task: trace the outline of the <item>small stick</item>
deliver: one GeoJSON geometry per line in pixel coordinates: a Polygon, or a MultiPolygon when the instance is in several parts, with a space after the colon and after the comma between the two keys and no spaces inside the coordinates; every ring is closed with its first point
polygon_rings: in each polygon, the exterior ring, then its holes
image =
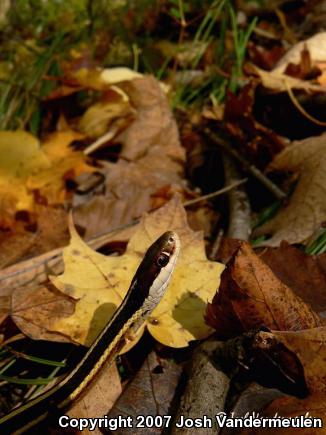
{"type": "Polygon", "coordinates": [[[248,178],[244,178],[244,179],[237,180],[227,186],[223,187],[223,188],[208,194],[199,197],[185,202],[183,204],[184,207],[187,207],[205,200],[211,199],[218,196],[230,191],[231,190],[246,182],[248,178]]]}
{"type": "MultiPolygon", "coordinates": [[[[250,220],[251,212],[250,204],[246,190],[242,187],[228,193],[229,205],[229,222],[227,235],[229,237],[244,240],[248,240],[251,230],[250,220]]],[[[239,178],[239,171],[236,163],[227,153],[223,153],[222,157],[224,166],[225,180],[227,184],[239,178]]]]}

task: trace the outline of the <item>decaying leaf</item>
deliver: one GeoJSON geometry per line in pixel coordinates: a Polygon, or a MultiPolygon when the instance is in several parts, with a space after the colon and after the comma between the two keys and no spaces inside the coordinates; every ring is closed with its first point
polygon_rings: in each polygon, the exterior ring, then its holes
{"type": "Polygon", "coordinates": [[[54,322],[51,330],[70,336],[73,341],[90,345],[108,321],[121,302],[128,289],[130,282],[147,247],[166,230],[175,230],[181,239],[182,251],[168,291],[150,317],[147,323],[148,330],[157,340],[166,345],[174,347],[187,346],[190,340],[205,338],[212,331],[205,323],[203,317],[207,301],[211,300],[214,289],[218,286],[220,274],[223,268],[221,264],[207,260],[202,235],[191,231],[187,224],[185,211],[178,200],[174,199],[162,208],[149,215],[145,215],[137,231],[130,240],[125,254],[120,257],[106,257],[94,251],[85,244],[72,228],[72,242],[64,251],[65,273],[52,280],[56,287],[71,297],[79,299],[73,316],[54,322]]]}
{"type": "Polygon", "coordinates": [[[315,232],[326,219],[326,202],[325,197],[326,175],[326,134],[316,137],[312,137],[299,141],[295,141],[284,150],[278,154],[270,166],[270,169],[282,171],[291,171],[299,174],[300,178],[295,190],[289,201],[289,203],[280,210],[277,215],[257,230],[257,235],[266,234],[271,234],[272,237],[261,243],[266,246],[278,246],[283,239],[291,243],[296,243],[303,242],[315,232]]]}
{"type": "MultiPolygon", "coordinates": [[[[158,358],[156,354],[152,351],[148,356],[134,379],[128,385],[125,390],[112,409],[109,414],[109,418],[116,418],[121,414],[123,417],[132,416],[136,422],[140,415],[147,416],[160,416],[169,415],[170,408],[181,373],[181,367],[174,362],[158,358]]],[[[113,432],[118,435],[130,433],[130,429],[126,428],[118,428],[113,432]]],[[[162,433],[162,427],[153,427],[150,434],[158,434],[162,433]]],[[[143,429],[137,429],[137,433],[144,434],[148,434],[148,428],[144,427],[143,429]]]]}
{"type": "Polygon", "coordinates": [[[50,285],[46,286],[44,285],[37,287],[23,287],[16,289],[11,298],[11,307],[10,314],[17,325],[28,336],[34,338],[67,342],[70,336],[64,336],[51,331],[51,326],[57,318],[68,317],[74,313],[75,299],[63,294],[50,285]]]}
{"type": "Polygon", "coordinates": [[[209,325],[215,328],[219,336],[230,337],[246,331],[264,326],[275,330],[298,330],[316,327],[320,325],[321,321],[311,308],[293,293],[291,289],[278,279],[267,265],[256,255],[248,243],[242,242],[234,257],[227,266],[221,277],[221,284],[218,292],[214,297],[213,302],[208,304],[206,318],[209,325]]]}
{"type": "MultiPolygon", "coordinates": [[[[109,363],[104,365],[97,377],[95,382],[90,385],[86,392],[77,402],[73,403],[72,407],[69,409],[68,414],[71,418],[97,418],[100,416],[107,415],[109,411],[121,393],[122,389],[119,374],[115,363],[109,363]]],[[[95,429],[95,431],[84,430],[82,432],[96,435],[103,434],[99,429],[95,429]]]]}

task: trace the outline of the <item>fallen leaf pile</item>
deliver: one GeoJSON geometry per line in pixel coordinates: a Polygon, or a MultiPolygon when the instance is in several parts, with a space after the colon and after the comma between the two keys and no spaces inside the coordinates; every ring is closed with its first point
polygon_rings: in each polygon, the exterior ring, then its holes
{"type": "MultiPolygon", "coordinates": [[[[76,211],[75,218],[76,224],[85,228],[87,238],[132,221],[144,212],[161,205],[176,192],[182,193],[185,188],[183,173],[184,151],[180,144],[176,123],[173,117],[166,97],[158,81],[151,77],[140,77],[114,85],[114,89],[120,89],[123,94],[128,101],[129,108],[133,111],[133,118],[122,130],[119,135],[117,126],[111,126],[108,131],[113,131],[114,140],[122,144],[119,160],[115,163],[103,162],[103,172],[106,177],[105,185],[106,189],[105,195],[96,195],[88,202],[79,206],[76,211]],[[88,225],[91,219],[92,225],[88,225]]],[[[100,107],[97,105],[89,110],[96,110],[96,119],[103,117],[113,104],[108,102],[101,110],[103,115],[99,114],[100,107]]],[[[110,70],[108,70],[105,77],[110,78],[110,70]]],[[[84,123],[86,119],[84,114],[84,123]]]]}
{"type": "Polygon", "coordinates": [[[264,357],[277,370],[265,378],[269,386],[279,386],[278,382],[289,382],[298,394],[303,389],[308,396],[300,399],[292,396],[277,398],[262,411],[265,416],[273,416],[276,411],[283,416],[297,416],[307,412],[316,417],[326,417],[326,409],[323,404],[326,396],[326,367],[325,362],[326,340],[324,320],[315,313],[325,309],[325,272],[324,265],[325,255],[310,256],[283,241],[280,248],[266,248],[259,257],[247,242],[231,240],[224,242],[222,255],[229,259],[226,267],[221,276],[221,284],[212,302],[207,305],[206,319],[209,325],[215,328],[218,336],[227,338],[261,329],[266,329],[254,334],[254,341],[250,348],[250,365],[256,359],[255,373],[261,369],[264,374],[264,357]],[[316,311],[311,308],[307,301],[313,305],[316,311]]]}
{"type": "Polygon", "coordinates": [[[26,310],[17,310],[13,316],[23,330],[33,333],[29,324],[32,316],[34,325],[38,321],[39,327],[46,324],[49,331],[68,337],[75,342],[90,345],[109,320],[121,302],[128,289],[131,279],[148,246],[160,235],[168,229],[176,230],[181,240],[182,250],[169,289],[146,323],[147,328],[153,337],[163,344],[173,347],[184,347],[192,340],[206,338],[212,330],[204,323],[204,314],[207,301],[211,300],[214,290],[218,286],[220,274],[223,268],[221,264],[207,260],[201,233],[194,233],[187,225],[185,212],[179,201],[175,199],[155,212],[144,217],[135,234],[131,237],[125,255],[118,257],[107,257],[92,250],[80,239],[75,230],[71,228],[72,239],[70,244],[64,251],[65,273],[52,279],[53,284],[68,297],[76,301],[75,311],[72,316],[60,318],[60,312],[52,321],[48,315],[48,307],[45,303],[43,313],[40,293],[35,296],[35,307],[30,303],[26,310]]]}

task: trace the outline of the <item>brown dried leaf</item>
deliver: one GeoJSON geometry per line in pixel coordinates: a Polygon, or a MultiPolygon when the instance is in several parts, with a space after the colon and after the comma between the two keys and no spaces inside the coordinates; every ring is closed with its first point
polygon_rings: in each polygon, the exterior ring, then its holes
{"type": "Polygon", "coordinates": [[[271,270],[254,252],[248,243],[242,242],[235,256],[222,274],[220,287],[212,302],[207,305],[206,319],[209,325],[215,328],[220,336],[227,337],[237,335],[243,332],[263,326],[278,330],[298,330],[316,327],[320,325],[321,321],[311,308],[292,292],[292,290],[280,281],[271,270]]]}
{"type": "Polygon", "coordinates": [[[149,211],[157,202],[157,194],[164,188],[169,190],[169,196],[162,196],[164,202],[172,197],[174,193],[184,191],[183,173],[184,151],[180,144],[176,122],[173,117],[166,97],[160,86],[159,82],[152,77],[143,77],[120,85],[129,98],[132,106],[136,111],[135,119],[123,132],[117,139],[122,145],[121,157],[117,163],[103,163],[106,176],[106,197],[96,197],[87,204],[78,207],[75,217],[75,222],[86,229],[86,237],[91,237],[114,227],[128,223],[142,215],[145,211],[149,211]],[[94,217],[96,222],[94,226],[94,217]]]}
{"type": "Polygon", "coordinates": [[[36,220],[35,224],[36,228],[34,232],[23,229],[13,230],[6,232],[0,233],[0,269],[8,266],[16,262],[21,261],[25,258],[36,256],[52,250],[67,244],[69,240],[69,235],[67,221],[67,212],[62,208],[39,205],[35,206],[36,220]]]}
{"type": "Polygon", "coordinates": [[[326,179],[326,134],[316,137],[312,137],[299,141],[295,141],[280,153],[276,157],[270,166],[271,169],[282,171],[291,171],[300,174],[300,178],[295,190],[289,201],[288,205],[284,206],[275,217],[259,228],[256,232],[257,235],[268,234],[272,234],[271,238],[261,243],[261,245],[268,246],[278,246],[283,239],[291,243],[296,243],[303,242],[315,232],[326,219],[326,197],[325,193],[326,179]]]}
{"type": "MultiPolygon", "coordinates": [[[[127,387],[112,409],[109,414],[109,418],[115,418],[122,414],[123,417],[132,416],[134,422],[137,422],[137,417],[141,415],[145,416],[166,415],[170,415],[169,411],[181,373],[181,367],[171,361],[159,359],[153,351],[148,356],[143,365],[133,380],[127,387]]],[[[130,433],[130,429],[118,428],[114,433],[118,435],[121,434],[130,433]]],[[[164,428],[156,428],[152,427],[150,431],[151,434],[160,434],[164,428]]],[[[134,430],[141,434],[149,434],[148,428],[134,430]]]]}
{"type": "Polygon", "coordinates": [[[260,257],[272,270],[277,277],[285,284],[291,288],[294,292],[306,302],[310,304],[313,309],[317,312],[326,311],[326,254],[314,255],[309,255],[285,242],[282,242],[279,248],[269,248],[264,250],[260,257]]]}
{"type": "MultiPolygon", "coordinates": [[[[106,415],[122,392],[120,379],[116,364],[109,363],[104,366],[94,381],[87,390],[85,395],[84,395],[74,403],[67,413],[71,418],[100,418],[106,415]]],[[[103,433],[98,428],[93,431],[87,429],[83,429],[83,434],[99,435],[103,433]]]]}
{"type": "Polygon", "coordinates": [[[72,298],[61,293],[49,284],[48,286],[41,286],[37,288],[22,287],[15,290],[12,296],[12,304],[11,315],[16,324],[27,335],[33,338],[38,336],[38,339],[53,340],[65,342],[72,342],[66,335],[51,331],[51,323],[56,319],[64,317],[68,317],[72,315],[74,311],[76,301],[72,298]]]}
{"type": "Polygon", "coordinates": [[[162,148],[162,152],[174,160],[184,161],[185,156],[184,151],[179,142],[179,136],[176,123],[169,106],[168,101],[158,81],[149,75],[143,78],[138,78],[123,84],[121,88],[126,92],[130,99],[131,105],[137,109],[135,121],[122,133],[119,139],[123,146],[121,157],[130,161],[134,161],[149,151],[153,146],[158,145],[162,148]]]}

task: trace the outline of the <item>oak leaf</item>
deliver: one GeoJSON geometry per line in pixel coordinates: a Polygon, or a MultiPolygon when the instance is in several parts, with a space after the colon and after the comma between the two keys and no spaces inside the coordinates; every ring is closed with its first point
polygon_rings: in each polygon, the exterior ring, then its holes
{"type": "Polygon", "coordinates": [[[77,300],[74,316],[54,322],[52,329],[65,335],[69,335],[71,339],[83,344],[90,345],[112,316],[120,304],[128,289],[131,280],[148,246],[166,230],[176,230],[181,240],[182,250],[168,290],[146,323],[148,330],[157,340],[166,345],[174,347],[186,347],[190,340],[206,338],[212,330],[204,323],[204,313],[207,301],[212,299],[214,289],[219,285],[219,279],[223,266],[216,262],[208,261],[205,254],[205,248],[201,233],[192,231],[187,224],[185,212],[178,199],[173,199],[163,207],[150,215],[145,215],[135,234],[131,237],[125,255],[118,257],[107,257],[92,250],[80,239],[75,230],[71,229],[71,243],[64,251],[65,273],[51,280],[58,289],[77,300]]]}

